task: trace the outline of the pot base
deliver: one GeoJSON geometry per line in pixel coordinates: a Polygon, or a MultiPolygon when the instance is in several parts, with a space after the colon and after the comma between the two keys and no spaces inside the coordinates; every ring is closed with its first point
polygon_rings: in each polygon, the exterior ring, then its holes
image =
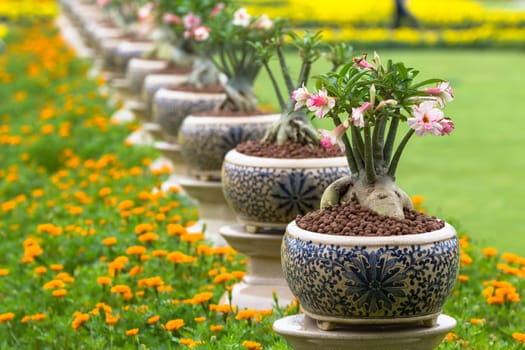
{"type": "Polygon", "coordinates": [[[349,326],[329,332],[318,329],[316,322],[305,314],[300,314],[282,318],[274,322],[273,327],[274,331],[284,337],[294,350],[312,350],[316,349],[337,350],[349,349],[370,350],[388,349],[393,350],[431,350],[436,348],[447,333],[451,331],[456,325],[456,320],[449,316],[441,314],[437,319],[437,323],[431,327],[411,324],[407,325],[371,326],[349,326]]]}

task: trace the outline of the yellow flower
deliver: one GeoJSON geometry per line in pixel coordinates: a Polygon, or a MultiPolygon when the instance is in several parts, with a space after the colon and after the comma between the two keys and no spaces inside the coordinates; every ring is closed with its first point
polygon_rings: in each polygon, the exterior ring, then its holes
{"type": "Polygon", "coordinates": [[[519,342],[524,342],[525,344],[525,333],[521,333],[515,332],[516,333],[512,333],[512,335],[513,339],[514,339],[519,342]]]}
{"type": "Polygon", "coordinates": [[[141,255],[145,253],[146,253],[146,247],[138,245],[134,246],[132,246],[127,248],[126,250],[126,254],[131,255],[141,255]]]}
{"type": "Polygon", "coordinates": [[[492,247],[487,247],[482,250],[482,254],[487,257],[492,257],[496,255],[497,255],[497,249],[492,247]]]}
{"type": "Polygon", "coordinates": [[[249,319],[250,319],[256,316],[257,315],[257,311],[252,309],[247,309],[239,311],[235,318],[236,320],[249,319]]]}
{"type": "Polygon", "coordinates": [[[4,313],[0,314],[0,323],[6,322],[14,319],[15,315],[15,314],[11,312],[6,312],[8,313],[4,313]]]}
{"type": "Polygon", "coordinates": [[[55,289],[57,290],[53,290],[52,294],[53,296],[58,298],[63,297],[68,294],[66,289],[55,289]]]}
{"type": "Polygon", "coordinates": [[[125,336],[136,336],[139,332],[139,328],[135,328],[127,330],[126,330],[125,334],[127,335],[125,336]]]}
{"type": "Polygon", "coordinates": [[[249,350],[262,350],[262,347],[260,343],[254,341],[250,341],[246,340],[242,342],[242,346],[243,346],[249,350]]]}
{"type": "Polygon", "coordinates": [[[164,326],[166,330],[171,331],[175,331],[183,327],[185,324],[183,319],[175,319],[167,322],[164,326]]]}
{"type": "Polygon", "coordinates": [[[472,324],[477,325],[484,325],[486,321],[484,318],[471,318],[470,321],[472,324]]]}
{"type": "Polygon", "coordinates": [[[101,285],[108,285],[112,283],[112,279],[109,277],[103,276],[99,276],[101,277],[97,277],[97,283],[101,285]]]}
{"type": "Polygon", "coordinates": [[[158,322],[160,318],[160,316],[158,315],[154,315],[156,316],[152,316],[147,319],[147,324],[154,324],[158,322]]]}
{"type": "Polygon", "coordinates": [[[224,326],[222,325],[210,325],[210,331],[215,332],[219,332],[223,330],[224,328],[224,326]]]}
{"type": "Polygon", "coordinates": [[[89,320],[89,314],[85,313],[75,312],[74,316],[74,320],[72,322],[72,327],[74,330],[78,330],[83,324],[89,320]]]}
{"type": "Polygon", "coordinates": [[[103,238],[102,243],[107,246],[112,246],[116,244],[117,242],[117,238],[115,237],[108,237],[104,239],[103,238]]]}

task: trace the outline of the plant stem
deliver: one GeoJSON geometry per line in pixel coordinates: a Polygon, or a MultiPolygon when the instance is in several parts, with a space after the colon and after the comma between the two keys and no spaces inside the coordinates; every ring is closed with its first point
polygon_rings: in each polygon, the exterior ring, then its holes
{"type": "Polygon", "coordinates": [[[396,136],[399,123],[400,119],[398,114],[397,116],[393,116],[390,125],[383,153],[383,158],[387,164],[391,161],[390,160],[394,146],[396,136]]]}
{"type": "Polygon", "coordinates": [[[392,159],[390,166],[388,170],[388,175],[395,179],[395,175],[400,158],[403,151],[406,145],[411,137],[414,133],[414,129],[410,129],[401,141],[392,159]]]}
{"type": "Polygon", "coordinates": [[[283,51],[281,45],[277,45],[276,49],[279,62],[286,86],[288,90],[288,94],[290,97],[292,93],[295,88],[292,81],[290,74],[283,51]]]}
{"type": "Polygon", "coordinates": [[[274,88],[275,94],[276,92],[277,97],[281,110],[285,110],[286,104],[284,100],[280,89],[275,76],[269,66],[267,61],[264,61],[263,64],[266,70],[274,88]]]}
{"type": "Polygon", "coordinates": [[[367,124],[364,128],[364,139],[365,143],[364,148],[365,166],[365,170],[368,184],[374,184],[376,181],[376,174],[374,164],[373,152],[372,147],[372,139],[370,130],[370,126],[367,124]]]}
{"type": "MultiPolygon", "coordinates": [[[[359,172],[359,168],[356,162],[353,149],[352,148],[346,132],[345,132],[342,137],[343,142],[345,146],[345,157],[346,155],[348,166],[349,164],[350,169],[353,174],[357,174],[359,172]]],[[[341,121],[337,115],[333,117],[336,127],[343,123],[341,121]]]]}
{"type": "Polygon", "coordinates": [[[355,153],[354,151],[354,156],[359,166],[359,168],[364,168],[364,143],[361,135],[358,128],[353,125],[351,127],[352,138],[352,142],[353,146],[356,151],[355,153]]]}
{"type": "Polygon", "coordinates": [[[372,138],[373,138],[373,156],[375,161],[383,167],[384,161],[384,137],[388,118],[384,115],[380,113],[376,121],[376,125],[375,125],[372,138]]]}

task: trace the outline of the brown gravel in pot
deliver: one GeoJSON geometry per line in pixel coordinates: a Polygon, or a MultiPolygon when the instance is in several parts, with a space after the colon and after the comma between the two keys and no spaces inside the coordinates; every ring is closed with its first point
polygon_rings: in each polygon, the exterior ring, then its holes
{"type": "Polygon", "coordinates": [[[336,157],[345,155],[340,151],[330,153],[325,149],[320,146],[306,145],[302,145],[291,142],[287,142],[282,145],[276,145],[276,144],[258,141],[248,141],[237,145],[236,150],[240,153],[251,156],[271,158],[286,158],[291,159],[318,158],[336,157]]]}
{"type": "Polygon", "coordinates": [[[301,228],[309,231],[334,235],[355,236],[380,236],[403,235],[422,233],[438,230],[444,226],[444,222],[434,217],[423,214],[413,210],[405,210],[405,219],[399,219],[382,216],[369,209],[363,207],[356,201],[350,201],[342,205],[327,208],[323,211],[318,210],[310,212],[303,216],[298,215],[296,219],[297,225],[301,228]]]}

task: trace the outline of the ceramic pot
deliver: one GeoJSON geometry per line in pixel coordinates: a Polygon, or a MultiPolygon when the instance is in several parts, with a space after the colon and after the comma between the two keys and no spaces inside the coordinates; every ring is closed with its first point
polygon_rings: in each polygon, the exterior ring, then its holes
{"type": "Polygon", "coordinates": [[[190,175],[195,176],[203,180],[220,179],[222,163],[227,152],[236,147],[239,143],[251,140],[255,141],[261,139],[272,124],[277,121],[280,116],[279,114],[269,114],[267,115],[239,116],[221,116],[191,115],[185,118],[180,128],[178,135],[178,140],[182,154],[190,170],[190,175]]]}
{"type": "Polygon", "coordinates": [[[141,94],[143,86],[145,79],[148,74],[153,74],[161,71],[167,68],[169,64],[169,62],[165,60],[151,59],[147,59],[136,57],[132,57],[127,64],[126,68],[126,72],[125,76],[127,80],[129,85],[129,89],[132,94],[139,95],[141,94]]]}
{"type": "Polygon", "coordinates": [[[153,71],[157,71],[163,69],[168,65],[167,61],[158,60],[153,63],[152,60],[140,59],[141,56],[152,48],[154,44],[152,41],[138,40],[131,40],[127,39],[120,42],[116,48],[115,59],[117,66],[126,72],[126,78],[128,76],[130,69],[135,73],[141,72],[142,74],[137,74],[137,80],[139,81],[130,80],[130,86],[137,88],[133,92],[139,94],[142,87],[142,83],[144,79],[144,72],[153,69],[153,71]],[[132,59],[136,59],[141,62],[135,62],[133,66],[129,67],[132,59]],[[146,63],[142,62],[144,61],[149,61],[146,63]]]}
{"type": "Polygon", "coordinates": [[[323,234],[300,229],[293,220],[287,227],[281,246],[281,259],[284,276],[292,292],[297,298],[305,314],[318,321],[320,328],[330,330],[338,323],[361,324],[392,324],[422,321],[428,326],[434,325],[446,300],[451,294],[458,276],[459,262],[459,245],[455,229],[448,223],[441,229],[427,233],[378,237],[354,237],[323,234]]]}
{"type": "MultiPolygon", "coordinates": [[[[142,88],[141,94],[144,101],[145,101],[147,110],[152,117],[153,113],[152,109],[153,103],[153,97],[156,92],[160,89],[169,87],[171,85],[178,85],[183,83],[187,81],[188,74],[181,74],[159,73],[155,73],[153,74],[149,74],[145,77],[142,88]]],[[[149,121],[152,122],[153,118],[149,121]]]]}
{"type": "Polygon", "coordinates": [[[317,209],[324,189],[335,180],[350,174],[345,157],[294,159],[264,158],[245,155],[234,150],[230,150],[224,158],[221,176],[225,198],[230,206],[237,215],[239,220],[244,223],[247,231],[252,232],[257,232],[263,229],[269,229],[280,230],[283,234],[287,224],[299,214],[304,214],[309,211],[317,209]]]}
{"type": "Polygon", "coordinates": [[[185,117],[191,114],[211,110],[225,99],[226,95],[223,93],[211,93],[177,90],[166,88],[161,88],[155,94],[153,100],[153,114],[154,122],[158,123],[162,130],[164,140],[173,143],[178,143],[177,138],[179,129],[185,117]]]}

